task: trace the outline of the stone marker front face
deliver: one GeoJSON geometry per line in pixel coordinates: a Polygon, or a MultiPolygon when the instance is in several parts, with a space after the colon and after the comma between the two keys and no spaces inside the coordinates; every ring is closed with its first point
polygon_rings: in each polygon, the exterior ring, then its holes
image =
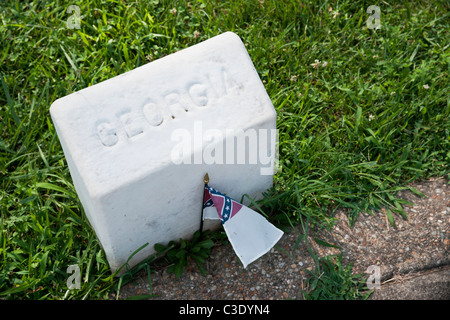
{"type": "Polygon", "coordinates": [[[203,176],[208,172],[211,185],[238,201],[246,194],[256,200],[272,185],[275,155],[276,113],[241,40],[234,33],[228,32],[57,100],[51,105],[50,112],[69,167],[73,182],[88,219],[101,243],[113,272],[119,269],[136,249],[147,243],[149,244],[129,261],[131,267],[155,252],[153,246],[157,243],[166,244],[170,241],[190,237],[200,226],[203,191],[203,176]]]}

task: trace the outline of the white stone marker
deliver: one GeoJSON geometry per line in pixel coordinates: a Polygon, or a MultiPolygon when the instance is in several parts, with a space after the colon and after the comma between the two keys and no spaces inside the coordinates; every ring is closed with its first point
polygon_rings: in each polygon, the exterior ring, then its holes
{"type": "Polygon", "coordinates": [[[129,261],[130,268],[152,254],[156,243],[167,244],[170,240],[187,239],[200,227],[204,174],[209,173],[210,185],[238,201],[246,194],[258,200],[264,191],[271,187],[274,173],[276,112],[239,37],[233,33],[227,32],[213,38],[57,100],[51,105],[50,112],[65,155],[76,190],[89,220],[105,252],[112,272],[118,270],[135,250],[145,244],[149,244],[129,261]],[[251,141],[242,149],[244,138],[251,141]]]}

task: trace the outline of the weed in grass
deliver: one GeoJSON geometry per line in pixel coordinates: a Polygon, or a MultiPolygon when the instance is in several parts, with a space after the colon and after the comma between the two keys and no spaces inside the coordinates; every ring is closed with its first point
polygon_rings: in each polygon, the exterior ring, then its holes
{"type": "Polygon", "coordinates": [[[306,282],[307,289],[303,291],[304,297],[308,300],[355,300],[360,299],[364,300],[368,298],[373,291],[369,291],[366,284],[366,277],[362,274],[353,274],[352,269],[352,264],[345,266],[342,263],[342,254],[329,256],[320,259],[313,272],[308,270],[307,271],[310,275],[306,282]]]}
{"type": "Polygon", "coordinates": [[[180,239],[178,243],[174,241],[170,241],[167,246],[160,244],[155,244],[154,249],[160,254],[164,254],[169,263],[167,270],[168,273],[173,273],[178,278],[181,276],[184,270],[188,265],[191,259],[197,266],[202,274],[206,276],[206,271],[203,265],[210,254],[211,249],[214,245],[214,241],[210,237],[210,230],[203,231],[205,232],[196,231],[191,240],[180,239]]]}

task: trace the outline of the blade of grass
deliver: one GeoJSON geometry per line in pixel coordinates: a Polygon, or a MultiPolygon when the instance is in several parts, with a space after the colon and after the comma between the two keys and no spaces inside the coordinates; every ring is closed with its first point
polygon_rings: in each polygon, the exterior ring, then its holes
{"type": "Polygon", "coordinates": [[[9,107],[10,112],[14,120],[16,127],[20,127],[19,126],[21,122],[15,111],[14,105],[9,93],[9,91],[6,84],[2,73],[0,71],[0,79],[2,84],[3,90],[5,94],[9,107]]]}

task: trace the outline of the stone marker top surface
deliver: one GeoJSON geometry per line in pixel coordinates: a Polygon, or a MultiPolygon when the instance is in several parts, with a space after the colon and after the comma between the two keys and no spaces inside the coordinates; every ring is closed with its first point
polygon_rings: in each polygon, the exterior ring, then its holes
{"type": "MultiPolygon", "coordinates": [[[[167,165],[171,165],[171,153],[175,145],[180,142],[170,140],[170,136],[176,128],[183,128],[193,133],[195,121],[201,121],[202,130],[215,129],[224,130],[238,128],[250,128],[256,123],[276,117],[275,111],[240,37],[230,31],[201,43],[162,58],[116,77],[79,91],[57,100],[52,104],[50,111],[63,148],[70,151],[68,161],[83,181],[91,198],[99,197],[167,165]]],[[[194,142],[193,151],[196,147],[194,142]]]]}

